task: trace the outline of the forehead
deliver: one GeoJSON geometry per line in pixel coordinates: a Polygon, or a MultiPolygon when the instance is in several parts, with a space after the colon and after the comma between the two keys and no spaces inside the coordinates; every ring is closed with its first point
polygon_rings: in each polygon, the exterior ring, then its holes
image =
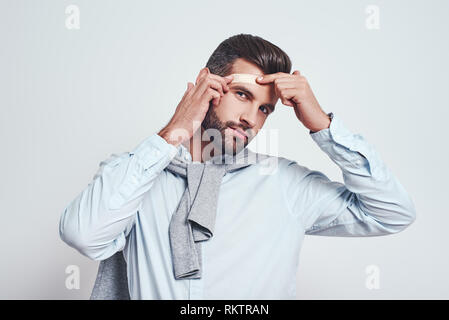
{"type": "Polygon", "coordinates": [[[255,79],[259,76],[257,75],[249,74],[233,73],[233,80],[228,85],[230,89],[241,90],[247,91],[250,95],[263,104],[270,104],[275,105],[277,101],[277,98],[275,94],[274,86],[270,84],[266,84],[262,85],[258,84],[255,79]]]}
{"type": "Polygon", "coordinates": [[[234,62],[232,66],[230,74],[235,75],[233,80],[228,86],[231,88],[242,87],[246,89],[252,93],[256,99],[263,103],[269,103],[275,105],[277,101],[273,84],[267,84],[261,85],[257,83],[255,79],[259,76],[264,74],[262,70],[258,66],[253,63],[241,58],[237,58],[234,62]]]}

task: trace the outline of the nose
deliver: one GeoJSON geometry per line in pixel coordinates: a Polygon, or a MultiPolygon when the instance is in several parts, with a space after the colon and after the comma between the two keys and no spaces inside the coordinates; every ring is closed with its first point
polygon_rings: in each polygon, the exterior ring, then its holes
{"type": "Polygon", "coordinates": [[[244,112],[243,111],[240,117],[240,121],[250,128],[252,128],[256,125],[257,115],[258,108],[253,106],[246,108],[244,112]]]}

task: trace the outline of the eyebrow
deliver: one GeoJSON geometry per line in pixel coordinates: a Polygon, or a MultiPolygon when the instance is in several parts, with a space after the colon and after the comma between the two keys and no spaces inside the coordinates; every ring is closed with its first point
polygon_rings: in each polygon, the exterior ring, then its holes
{"type": "MultiPolygon", "coordinates": [[[[233,84],[232,89],[244,92],[244,93],[252,99],[254,99],[254,95],[249,89],[244,86],[240,85],[234,85],[233,84]]],[[[267,103],[259,106],[259,107],[263,106],[271,109],[271,112],[273,112],[275,108],[273,104],[269,103],[267,103]]]]}

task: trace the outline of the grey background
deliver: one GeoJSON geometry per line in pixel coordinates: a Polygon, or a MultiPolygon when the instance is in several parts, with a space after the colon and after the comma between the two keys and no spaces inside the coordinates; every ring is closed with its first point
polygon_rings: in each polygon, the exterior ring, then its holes
{"type": "MultiPolygon", "coordinates": [[[[399,234],[367,238],[342,238],[307,236],[301,254],[297,283],[298,299],[449,299],[448,216],[447,201],[448,159],[447,137],[449,66],[448,59],[449,1],[443,1],[220,1],[0,1],[0,141],[1,145],[0,172],[1,233],[0,299],[84,299],[89,297],[98,265],[69,247],[58,238],[59,217],[64,207],[86,187],[97,170],[100,162],[112,153],[128,151],[166,124],[183,94],[188,80],[192,82],[214,49],[227,37],[243,32],[261,36],[279,46],[289,54],[295,68],[307,77],[323,109],[339,115],[349,129],[363,135],[375,148],[412,197],[417,209],[417,219],[412,226],[399,234]],[[81,29],[69,31],[65,26],[65,7],[71,4],[79,5],[81,29]],[[67,265],[78,265],[81,272],[81,288],[69,291],[65,286],[67,265]],[[365,7],[372,4],[380,8],[380,30],[367,30],[365,7]],[[380,289],[367,290],[365,267],[373,263],[380,269],[380,289]]],[[[279,154],[326,173],[333,180],[342,181],[340,170],[314,143],[291,109],[278,103],[276,111],[263,127],[280,129],[279,154]]]]}

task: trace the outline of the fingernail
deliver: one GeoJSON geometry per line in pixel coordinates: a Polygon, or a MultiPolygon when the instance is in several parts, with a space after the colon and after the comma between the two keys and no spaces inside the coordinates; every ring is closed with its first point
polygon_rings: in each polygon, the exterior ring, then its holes
{"type": "Polygon", "coordinates": [[[256,79],[261,80],[263,79],[263,76],[260,76],[256,79]]]}

